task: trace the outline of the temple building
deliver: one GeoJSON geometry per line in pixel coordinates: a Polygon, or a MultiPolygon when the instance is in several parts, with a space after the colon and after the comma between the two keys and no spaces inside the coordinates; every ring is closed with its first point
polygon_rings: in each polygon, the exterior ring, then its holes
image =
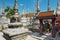
{"type": "MultiPolygon", "coordinates": [[[[36,17],[36,20],[38,19],[40,23],[39,22],[40,25],[39,30],[40,28],[40,33],[43,34],[43,29],[42,31],[43,25],[46,25],[44,24],[48,23],[52,29],[52,37],[54,37],[55,36],[54,31],[55,33],[54,28],[54,26],[58,24],[60,24],[60,17],[59,19],[60,15],[60,11],[59,13],[60,9],[60,3],[58,1],[57,4],[57,8],[54,10],[50,10],[50,0],[48,0],[48,8],[46,12],[38,12],[40,11],[39,6],[39,0],[37,0],[37,2],[36,13],[34,14],[35,13],[26,14],[26,16],[32,18],[32,16],[34,20],[36,17]]],[[[35,22],[36,22],[36,21],[32,20],[35,22]]]]}

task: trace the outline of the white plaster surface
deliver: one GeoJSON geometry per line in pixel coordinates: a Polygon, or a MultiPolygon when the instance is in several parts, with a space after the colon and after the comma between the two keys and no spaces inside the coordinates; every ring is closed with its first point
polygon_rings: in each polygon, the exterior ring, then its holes
{"type": "Polygon", "coordinates": [[[1,32],[0,32],[0,40],[7,40],[3,37],[3,33],[1,32]]]}
{"type": "Polygon", "coordinates": [[[23,27],[19,28],[16,28],[12,29],[14,28],[9,28],[5,30],[3,30],[3,32],[9,35],[10,36],[11,36],[23,33],[28,32],[28,29],[26,29],[23,27]]]}

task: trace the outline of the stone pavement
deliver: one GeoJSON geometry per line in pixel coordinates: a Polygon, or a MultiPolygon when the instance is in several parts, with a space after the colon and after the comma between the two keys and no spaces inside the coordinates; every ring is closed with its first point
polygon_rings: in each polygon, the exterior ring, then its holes
{"type": "MultiPolygon", "coordinates": [[[[32,33],[34,34],[30,34],[25,37],[24,37],[19,40],[60,40],[60,38],[58,34],[58,32],[55,38],[53,38],[51,37],[51,33],[46,33],[45,35],[41,35],[38,33],[32,33]]],[[[16,39],[15,38],[15,40],[16,40],[16,39]]]]}
{"type": "Polygon", "coordinates": [[[33,35],[31,35],[31,37],[42,40],[60,40],[60,37],[58,35],[54,38],[51,37],[51,33],[47,33],[44,35],[39,35],[39,33],[33,33],[33,35]]]}

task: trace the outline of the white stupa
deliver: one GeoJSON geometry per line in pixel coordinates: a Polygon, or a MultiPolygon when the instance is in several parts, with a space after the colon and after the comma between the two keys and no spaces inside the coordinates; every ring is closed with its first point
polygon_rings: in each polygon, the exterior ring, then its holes
{"type": "Polygon", "coordinates": [[[59,16],[60,14],[60,0],[58,0],[57,7],[55,10],[56,10],[55,14],[56,12],[59,16]]]}
{"type": "Polygon", "coordinates": [[[30,24],[30,18],[25,16],[27,15],[24,14],[24,8],[23,10],[21,20],[21,24],[22,22],[23,26],[26,26],[30,24]]]}
{"type": "Polygon", "coordinates": [[[5,12],[4,6],[4,2],[2,2],[2,6],[3,4],[2,9],[2,13],[0,17],[0,25],[4,27],[2,28],[8,28],[8,24],[10,23],[10,19],[6,17],[5,12]]]}
{"type": "MultiPolygon", "coordinates": [[[[18,40],[20,40],[21,36],[25,36],[28,31],[29,30],[19,25],[23,25],[22,24],[20,21],[20,15],[19,15],[17,6],[18,4],[17,5],[18,1],[19,0],[15,0],[14,10],[14,14],[11,18],[10,21],[9,25],[8,23],[9,28],[4,30],[3,31],[6,37],[7,39],[8,37],[8,40],[10,39],[15,40],[13,39],[18,40]],[[7,35],[8,35],[8,36],[7,37],[7,35]]],[[[25,21],[24,20],[24,22],[25,22],[25,21]]]]}

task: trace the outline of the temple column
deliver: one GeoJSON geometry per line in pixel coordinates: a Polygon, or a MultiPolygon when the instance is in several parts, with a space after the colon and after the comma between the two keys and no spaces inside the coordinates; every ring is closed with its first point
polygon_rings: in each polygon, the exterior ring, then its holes
{"type": "Polygon", "coordinates": [[[52,33],[51,34],[54,39],[56,35],[55,24],[55,18],[53,18],[52,21],[52,33]]]}
{"type": "Polygon", "coordinates": [[[40,28],[39,26],[40,34],[43,34],[43,20],[41,19],[39,19],[40,23],[40,28]]]}

